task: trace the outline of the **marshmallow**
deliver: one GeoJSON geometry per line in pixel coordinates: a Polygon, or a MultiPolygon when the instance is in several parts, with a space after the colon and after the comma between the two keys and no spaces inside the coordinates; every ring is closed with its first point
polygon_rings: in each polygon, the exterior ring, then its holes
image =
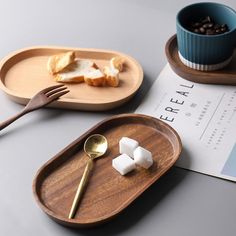
{"type": "Polygon", "coordinates": [[[153,161],[151,152],[139,146],[135,149],[133,154],[135,163],[140,166],[146,169],[148,169],[153,163],[153,161]]]}
{"type": "Polygon", "coordinates": [[[138,147],[139,143],[137,141],[127,137],[122,137],[122,138],[119,142],[119,148],[120,154],[126,154],[131,157],[133,158],[133,154],[134,150],[138,147]]]}
{"type": "Polygon", "coordinates": [[[129,157],[128,155],[124,154],[121,155],[112,160],[112,164],[113,168],[115,168],[121,175],[125,175],[126,174],[134,169],[135,169],[135,164],[134,160],[129,157]]]}

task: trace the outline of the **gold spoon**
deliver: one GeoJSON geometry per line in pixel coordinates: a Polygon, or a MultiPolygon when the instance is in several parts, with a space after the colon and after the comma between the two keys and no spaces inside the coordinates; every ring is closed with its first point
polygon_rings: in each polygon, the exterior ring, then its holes
{"type": "Polygon", "coordinates": [[[75,215],[78,205],[80,201],[86,185],[89,177],[89,175],[93,167],[93,160],[104,155],[107,149],[108,145],[107,139],[102,135],[98,134],[95,134],[88,137],[84,144],[84,149],[85,153],[89,156],[89,160],[88,161],[76,192],[71,209],[69,215],[69,219],[72,219],[75,215]]]}

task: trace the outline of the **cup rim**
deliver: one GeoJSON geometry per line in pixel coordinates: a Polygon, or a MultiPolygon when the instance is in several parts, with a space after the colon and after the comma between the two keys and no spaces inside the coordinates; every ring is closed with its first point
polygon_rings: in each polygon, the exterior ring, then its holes
{"type": "Polygon", "coordinates": [[[207,4],[216,5],[226,8],[231,11],[235,14],[235,19],[236,17],[236,11],[232,8],[224,4],[213,2],[199,2],[201,3],[196,3],[188,5],[181,9],[177,14],[176,18],[176,22],[178,26],[179,27],[183,30],[189,33],[197,36],[202,37],[208,38],[208,37],[212,38],[221,37],[230,34],[234,31],[236,31],[236,26],[232,29],[222,34],[211,35],[207,35],[195,33],[189,30],[183,26],[182,25],[180,22],[179,18],[182,11],[186,10],[186,8],[192,7],[198,5],[203,5],[207,4]]]}

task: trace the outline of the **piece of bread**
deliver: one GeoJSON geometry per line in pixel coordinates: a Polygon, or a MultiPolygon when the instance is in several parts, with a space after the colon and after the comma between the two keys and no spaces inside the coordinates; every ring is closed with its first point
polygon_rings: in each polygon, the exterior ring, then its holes
{"type": "Polygon", "coordinates": [[[111,67],[105,66],[103,71],[105,75],[106,84],[113,87],[117,87],[119,84],[119,70],[111,67]]]}
{"type": "Polygon", "coordinates": [[[120,56],[116,56],[118,57],[113,57],[110,61],[110,67],[113,68],[117,69],[119,72],[122,72],[124,68],[124,58],[120,56]]]}
{"type": "Polygon", "coordinates": [[[76,61],[65,68],[62,72],[58,73],[54,76],[56,81],[58,82],[71,83],[77,83],[84,82],[84,78],[85,74],[90,73],[88,72],[94,71],[98,68],[96,64],[93,62],[89,60],[81,60],[77,59],[76,61]]]}
{"type": "Polygon", "coordinates": [[[53,74],[57,73],[61,71],[69,65],[75,61],[75,52],[71,51],[66,53],[60,54],[59,54],[52,56],[48,59],[47,66],[48,71],[52,74],[53,74]]]}
{"type": "Polygon", "coordinates": [[[85,83],[89,84],[88,85],[97,87],[104,86],[106,84],[105,75],[98,69],[91,71],[85,74],[84,79],[85,83]]]}

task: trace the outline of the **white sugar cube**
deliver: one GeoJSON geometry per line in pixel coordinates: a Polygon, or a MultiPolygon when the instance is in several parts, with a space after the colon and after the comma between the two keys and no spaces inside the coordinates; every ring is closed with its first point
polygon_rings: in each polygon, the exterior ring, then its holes
{"type": "Polygon", "coordinates": [[[138,147],[139,143],[137,141],[127,137],[122,137],[120,141],[119,142],[119,148],[120,154],[126,154],[131,157],[133,158],[133,154],[134,150],[138,147]]]}
{"type": "Polygon", "coordinates": [[[123,154],[119,156],[112,160],[112,164],[113,168],[115,168],[121,175],[125,175],[126,174],[134,169],[135,169],[135,164],[134,160],[130,158],[127,154],[123,154]]]}
{"type": "Polygon", "coordinates": [[[151,152],[139,146],[140,147],[137,147],[134,151],[134,155],[133,153],[135,163],[140,166],[146,169],[148,169],[153,163],[152,155],[151,152]]]}

